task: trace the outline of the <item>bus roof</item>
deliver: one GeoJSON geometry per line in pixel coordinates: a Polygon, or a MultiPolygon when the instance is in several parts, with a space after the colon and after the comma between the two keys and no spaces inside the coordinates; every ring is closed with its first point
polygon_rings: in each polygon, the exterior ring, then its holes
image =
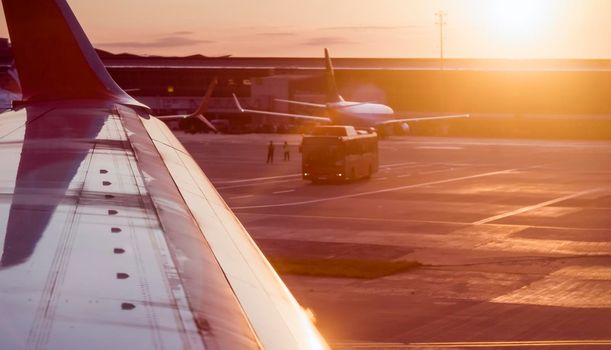
{"type": "Polygon", "coordinates": [[[331,125],[327,125],[323,126],[318,126],[313,129],[311,135],[316,136],[357,136],[358,134],[356,130],[353,126],[331,125]]]}

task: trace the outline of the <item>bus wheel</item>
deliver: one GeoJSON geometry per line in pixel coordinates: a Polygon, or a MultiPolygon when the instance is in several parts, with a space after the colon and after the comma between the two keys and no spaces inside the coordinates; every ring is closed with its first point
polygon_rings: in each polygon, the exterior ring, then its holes
{"type": "Polygon", "coordinates": [[[368,179],[371,178],[372,174],[372,168],[370,164],[368,167],[367,177],[366,175],[367,180],[368,179]]]}

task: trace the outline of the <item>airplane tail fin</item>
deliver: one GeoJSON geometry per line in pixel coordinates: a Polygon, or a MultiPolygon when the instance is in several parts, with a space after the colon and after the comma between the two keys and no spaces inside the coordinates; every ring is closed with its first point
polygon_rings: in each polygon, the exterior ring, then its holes
{"type": "Polygon", "coordinates": [[[330,57],[327,48],[324,49],[325,57],[325,68],[327,83],[327,102],[340,102],[344,101],[344,100],[338,91],[335,78],[333,65],[330,57]]]}
{"type": "Polygon", "coordinates": [[[218,81],[217,77],[214,77],[210,82],[206,91],[205,95],[202,100],[199,106],[195,112],[190,115],[192,116],[203,115],[207,112],[210,99],[213,91],[218,83],[218,81]]]}
{"type": "Polygon", "coordinates": [[[111,78],[65,0],[2,0],[3,6],[21,85],[24,102],[53,101],[75,99],[112,99],[121,103],[141,105],[124,92],[111,78]]]}
{"type": "Polygon", "coordinates": [[[214,89],[219,82],[215,76],[210,82],[207,89],[205,94],[200,104],[196,110],[192,113],[188,115],[180,115],[157,116],[158,119],[163,120],[172,120],[190,118],[198,119],[210,129],[216,133],[220,132],[205,116],[206,111],[207,113],[210,98],[214,89]]]}
{"type": "Polygon", "coordinates": [[[218,83],[217,77],[214,77],[210,83],[205,94],[205,95],[196,111],[189,116],[198,119],[202,122],[209,128],[218,134],[219,131],[205,116],[206,111],[207,113],[209,103],[212,93],[214,89],[218,83]]]}

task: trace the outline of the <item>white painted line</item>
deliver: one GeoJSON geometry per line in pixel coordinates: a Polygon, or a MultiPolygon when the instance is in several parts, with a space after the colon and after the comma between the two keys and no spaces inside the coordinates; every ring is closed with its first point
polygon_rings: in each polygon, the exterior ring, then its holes
{"type": "Polygon", "coordinates": [[[593,189],[575,193],[533,205],[524,207],[519,209],[487,218],[473,223],[475,225],[479,225],[488,223],[493,221],[523,213],[536,209],[577,197],[587,194],[599,191],[602,189],[597,187],[597,189],[593,189]]]}
{"type": "MultiPolygon", "coordinates": [[[[309,215],[287,214],[257,213],[258,212],[244,212],[240,215],[265,216],[291,218],[315,219],[324,220],[341,220],[354,221],[377,222],[417,223],[456,225],[472,225],[471,223],[454,221],[430,220],[408,219],[373,218],[363,217],[339,216],[309,215]]],[[[487,223],[486,225],[502,227],[512,227],[535,228],[559,230],[572,231],[603,232],[607,232],[608,228],[590,228],[576,227],[554,226],[528,225],[518,224],[487,223]]]]}
{"type": "Polygon", "coordinates": [[[231,197],[228,199],[240,199],[245,198],[254,197],[254,195],[244,195],[240,196],[231,197]]]}
{"type": "Polygon", "coordinates": [[[452,171],[452,169],[442,169],[438,170],[434,170],[430,171],[418,172],[419,175],[427,175],[437,173],[443,172],[452,171]]]}
{"type": "Polygon", "coordinates": [[[214,187],[218,190],[229,189],[244,187],[253,186],[260,186],[268,184],[282,183],[298,181],[301,181],[301,178],[297,179],[281,180],[262,182],[264,183],[246,183],[233,185],[214,187]]]}
{"type": "MultiPolygon", "coordinates": [[[[302,174],[298,172],[298,174],[283,175],[277,176],[262,177],[245,179],[233,180],[211,180],[212,183],[221,186],[216,187],[217,190],[235,188],[252,185],[251,183],[260,181],[280,179],[293,178],[301,178],[302,174]]],[[[378,166],[381,169],[390,170],[388,168],[409,166],[416,167],[428,165],[414,162],[405,162],[403,163],[397,163],[378,166]]],[[[299,179],[294,179],[290,180],[278,181],[272,181],[268,183],[274,183],[294,181],[299,179]]]]}
{"type": "Polygon", "coordinates": [[[380,190],[363,192],[331,197],[302,201],[285,203],[262,205],[237,207],[233,207],[234,210],[252,209],[276,207],[293,206],[317,203],[342,199],[359,197],[374,194],[390,192],[401,190],[416,188],[459,181],[478,178],[510,173],[519,169],[506,169],[508,170],[497,171],[449,179],[403,186],[384,189],[380,190]]]}
{"type": "MultiPolygon", "coordinates": [[[[268,180],[280,179],[287,178],[300,177],[303,175],[300,173],[294,174],[275,176],[263,177],[253,178],[234,180],[210,180],[215,184],[219,185],[232,184],[236,184],[252,182],[268,180]]],[[[413,162],[406,162],[404,163],[398,163],[383,165],[379,166],[379,168],[385,168],[400,167],[406,165],[420,165],[419,163],[413,162]]]]}
{"type": "Polygon", "coordinates": [[[265,177],[253,178],[237,180],[225,181],[218,181],[211,180],[211,182],[218,184],[232,184],[248,182],[266,180],[279,179],[283,178],[298,177],[302,176],[300,172],[299,174],[295,174],[278,176],[265,177]]]}
{"type": "Polygon", "coordinates": [[[382,165],[378,166],[381,168],[398,167],[406,165],[412,165],[416,164],[418,165],[421,163],[413,162],[406,162],[402,163],[397,163],[382,165]]]}
{"type": "Polygon", "coordinates": [[[273,194],[280,194],[293,192],[296,190],[294,189],[289,189],[291,190],[286,190],[273,192],[273,194]]]}
{"type": "Polygon", "coordinates": [[[256,212],[244,212],[243,215],[264,216],[279,217],[300,219],[321,220],[343,220],[352,221],[375,222],[385,222],[408,223],[422,223],[437,224],[460,225],[466,226],[471,224],[467,222],[439,221],[437,220],[433,221],[429,220],[407,219],[372,218],[364,217],[342,216],[309,215],[289,214],[258,213],[256,212]]]}
{"type": "Polygon", "coordinates": [[[422,149],[441,150],[459,150],[463,149],[463,147],[449,146],[419,146],[414,148],[418,149],[422,149]]]}

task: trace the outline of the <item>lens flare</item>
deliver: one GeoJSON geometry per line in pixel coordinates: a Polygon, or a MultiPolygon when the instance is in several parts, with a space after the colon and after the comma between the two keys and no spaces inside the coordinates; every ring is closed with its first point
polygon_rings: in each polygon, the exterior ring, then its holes
{"type": "Polygon", "coordinates": [[[492,23],[491,27],[497,31],[497,33],[510,38],[521,39],[535,32],[544,25],[547,19],[545,11],[548,1],[544,0],[498,0],[489,2],[489,18],[492,23]]]}

